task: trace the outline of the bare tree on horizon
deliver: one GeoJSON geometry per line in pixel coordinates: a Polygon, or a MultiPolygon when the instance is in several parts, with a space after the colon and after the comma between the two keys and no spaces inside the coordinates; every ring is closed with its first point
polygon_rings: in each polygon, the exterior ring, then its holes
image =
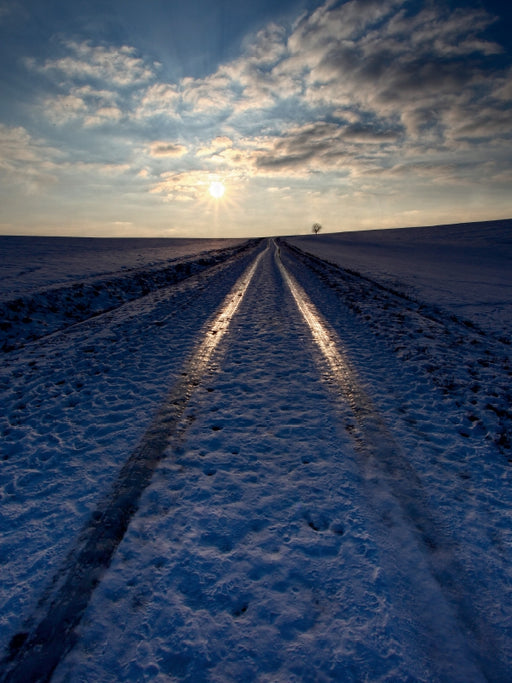
{"type": "Polygon", "coordinates": [[[314,223],[312,227],[312,232],[316,235],[322,228],[321,224],[317,223],[314,223]]]}

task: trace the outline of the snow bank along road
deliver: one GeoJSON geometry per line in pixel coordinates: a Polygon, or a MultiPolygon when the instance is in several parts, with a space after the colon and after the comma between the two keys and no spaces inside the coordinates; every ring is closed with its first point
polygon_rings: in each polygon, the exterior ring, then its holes
{"type": "Polygon", "coordinates": [[[2,680],[360,681],[398,680],[508,681],[512,667],[509,415],[510,352],[506,343],[287,245],[270,241],[239,251],[179,283],[166,286],[17,349],[9,347],[2,376],[5,391],[2,546],[2,680]]]}

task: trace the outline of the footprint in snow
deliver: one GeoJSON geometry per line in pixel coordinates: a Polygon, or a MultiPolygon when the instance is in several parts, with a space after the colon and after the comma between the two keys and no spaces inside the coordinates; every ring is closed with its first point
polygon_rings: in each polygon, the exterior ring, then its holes
{"type": "Polygon", "coordinates": [[[343,524],[338,521],[330,522],[329,518],[324,513],[316,511],[312,512],[307,510],[304,517],[309,527],[316,532],[323,532],[328,530],[337,535],[343,535],[345,531],[343,524]]]}

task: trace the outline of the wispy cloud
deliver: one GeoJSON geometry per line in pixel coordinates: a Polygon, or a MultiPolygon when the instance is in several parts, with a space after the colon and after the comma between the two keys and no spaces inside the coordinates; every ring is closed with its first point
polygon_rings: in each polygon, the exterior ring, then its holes
{"type": "Polygon", "coordinates": [[[204,79],[198,79],[186,78],[181,81],[180,86],[181,104],[182,110],[192,116],[197,116],[205,113],[210,114],[220,111],[229,112],[232,106],[235,97],[232,88],[233,84],[230,78],[223,70],[219,70],[218,72],[204,79]]]}
{"type": "Polygon", "coordinates": [[[233,141],[229,137],[225,136],[217,136],[208,144],[199,148],[196,152],[196,156],[201,157],[207,157],[211,158],[233,147],[233,141]]]}
{"type": "Polygon", "coordinates": [[[160,83],[155,83],[139,93],[139,98],[134,111],[135,118],[139,120],[146,120],[156,117],[160,117],[166,120],[179,118],[178,109],[180,97],[176,84],[160,83]]]}
{"type": "Polygon", "coordinates": [[[201,170],[193,170],[181,172],[166,172],[161,174],[157,182],[151,187],[150,192],[153,194],[160,194],[166,201],[191,202],[196,202],[205,197],[208,188],[212,181],[217,180],[217,176],[207,171],[201,170]]]}
{"type": "Polygon", "coordinates": [[[39,140],[35,139],[22,127],[9,127],[0,123],[0,173],[7,184],[20,183],[26,191],[37,191],[57,181],[55,173],[57,169],[57,162],[60,155],[58,151],[39,140]]]}
{"type": "Polygon", "coordinates": [[[69,41],[64,44],[68,55],[55,59],[49,59],[41,64],[32,58],[27,61],[28,66],[42,73],[63,78],[70,82],[90,82],[98,84],[107,83],[114,87],[126,88],[154,81],[156,63],[149,64],[141,58],[133,47],[127,46],[116,47],[95,45],[88,41],[81,42],[69,41]]]}
{"type": "Polygon", "coordinates": [[[68,94],[45,98],[43,108],[46,116],[54,123],[61,125],[72,123],[78,123],[87,127],[99,126],[119,122],[124,116],[116,97],[115,93],[103,90],[96,91],[87,86],[80,88],[71,88],[68,94]]]}

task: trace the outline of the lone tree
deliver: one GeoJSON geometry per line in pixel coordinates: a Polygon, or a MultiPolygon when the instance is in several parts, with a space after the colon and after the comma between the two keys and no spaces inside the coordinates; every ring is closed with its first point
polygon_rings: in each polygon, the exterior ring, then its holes
{"type": "Polygon", "coordinates": [[[318,234],[322,227],[319,223],[314,223],[312,227],[312,231],[314,234],[318,234]]]}

